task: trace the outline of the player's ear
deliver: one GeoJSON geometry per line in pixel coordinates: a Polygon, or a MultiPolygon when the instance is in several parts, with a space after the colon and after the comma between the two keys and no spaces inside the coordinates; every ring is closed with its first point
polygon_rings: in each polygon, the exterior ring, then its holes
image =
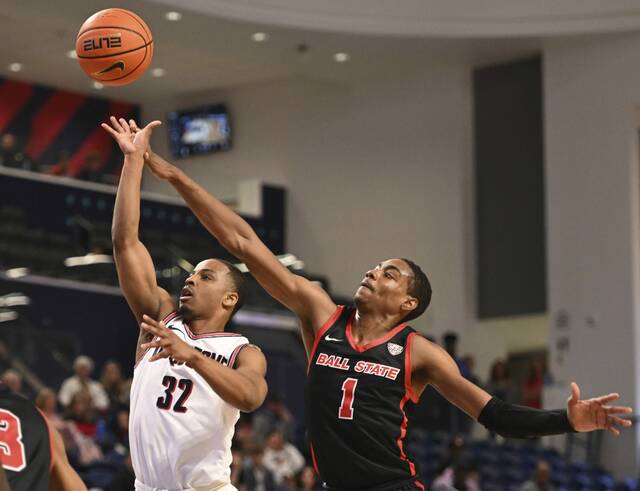
{"type": "Polygon", "coordinates": [[[239,299],[239,296],[237,292],[228,292],[223,299],[223,306],[227,308],[233,308],[237,303],[239,299]]]}
{"type": "Polygon", "coordinates": [[[408,313],[410,311],[414,310],[418,305],[418,301],[415,297],[407,296],[403,302],[401,306],[401,310],[408,313]]]}

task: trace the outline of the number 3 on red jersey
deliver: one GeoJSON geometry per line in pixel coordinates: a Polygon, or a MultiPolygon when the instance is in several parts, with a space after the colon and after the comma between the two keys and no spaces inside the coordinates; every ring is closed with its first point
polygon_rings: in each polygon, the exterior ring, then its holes
{"type": "Polygon", "coordinates": [[[343,383],[342,388],[342,392],[343,392],[341,404],[339,410],[338,417],[341,419],[353,420],[354,411],[353,406],[354,399],[356,386],[357,386],[358,380],[354,378],[347,378],[343,383]]]}
{"type": "Polygon", "coordinates": [[[0,409],[0,459],[1,463],[5,469],[17,472],[22,471],[26,466],[26,461],[25,448],[22,439],[22,431],[20,419],[9,410],[0,409]]]}

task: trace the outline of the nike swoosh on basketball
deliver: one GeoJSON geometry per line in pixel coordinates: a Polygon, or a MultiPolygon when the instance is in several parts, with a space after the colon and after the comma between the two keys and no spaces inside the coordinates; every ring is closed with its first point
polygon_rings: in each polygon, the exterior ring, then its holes
{"type": "Polygon", "coordinates": [[[323,338],[327,341],[332,341],[339,342],[343,341],[343,339],[333,338],[328,335],[323,338]]]}
{"type": "Polygon", "coordinates": [[[94,75],[99,75],[107,73],[117,68],[119,68],[122,72],[125,68],[125,64],[124,61],[117,61],[108,67],[95,73],[94,75]]]}

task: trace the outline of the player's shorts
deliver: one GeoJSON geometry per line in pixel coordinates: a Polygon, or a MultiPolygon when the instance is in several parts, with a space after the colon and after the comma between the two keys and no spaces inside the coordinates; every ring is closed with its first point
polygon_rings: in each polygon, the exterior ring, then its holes
{"type": "MultiPolygon", "coordinates": [[[[379,486],[371,489],[374,491],[425,491],[426,487],[419,478],[416,477],[397,483],[384,486],[379,486]]],[[[328,491],[354,491],[349,489],[336,488],[330,487],[325,484],[323,488],[328,491]]]]}
{"type": "MultiPolygon", "coordinates": [[[[238,491],[236,487],[229,483],[221,483],[219,484],[215,484],[208,486],[192,488],[185,488],[180,491],[238,491]]],[[[135,481],[135,491],[171,491],[164,488],[151,487],[146,485],[142,483],[137,479],[135,481]]]]}

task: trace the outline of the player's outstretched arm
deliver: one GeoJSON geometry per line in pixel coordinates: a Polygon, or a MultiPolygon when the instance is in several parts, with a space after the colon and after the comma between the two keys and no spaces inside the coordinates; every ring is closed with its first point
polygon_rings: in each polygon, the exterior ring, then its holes
{"type": "Polygon", "coordinates": [[[172,331],[166,328],[164,323],[156,321],[145,315],[141,328],[153,336],[154,340],[140,345],[143,350],[158,348],[163,349],[148,359],[150,362],[170,357],[179,362],[183,362],[198,372],[224,401],[241,410],[247,412],[253,411],[262,405],[267,393],[267,384],[265,379],[266,369],[266,360],[263,354],[257,347],[250,345],[240,351],[232,367],[226,366],[204,355],[182,340],[172,331]]]}
{"type": "Polygon", "coordinates": [[[57,430],[50,426],[51,430],[50,434],[52,439],[53,463],[50,476],[50,491],[87,491],[86,486],[76,472],[71,466],[67,458],[65,447],[61,437],[57,430]]]}
{"type": "Polygon", "coordinates": [[[575,431],[584,432],[604,429],[618,436],[620,427],[624,428],[632,425],[631,421],[619,417],[618,415],[631,413],[633,408],[620,406],[610,406],[609,403],[619,398],[618,393],[581,401],[578,384],[572,383],[572,394],[569,399],[567,409],[555,410],[541,410],[507,403],[492,396],[462,376],[454,360],[440,347],[421,337],[416,337],[412,347],[412,361],[413,365],[412,382],[414,392],[420,393],[427,384],[432,384],[445,398],[489,429],[505,437],[524,438],[566,433],[575,431]]]}
{"type": "Polygon", "coordinates": [[[111,117],[111,126],[103,123],[102,127],[115,139],[124,155],[124,163],[116,197],[112,226],[112,237],[114,256],[121,288],[139,324],[144,313],[158,319],[169,313],[173,308],[173,303],[167,292],[157,286],[155,269],[149,252],[139,239],[140,201],[140,189],[144,163],[143,154],[147,147],[152,129],[160,125],[160,121],[154,121],[135,134],[125,120],[111,117]]]}
{"type": "Polygon", "coordinates": [[[0,466],[0,491],[11,491],[8,482],[4,468],[1,464],[0,466]]]}
{"type": "Polygon", "coordinates": [[[336,310],[336,306],[326,292],[306,279],[292,273],[282,265],[256,234],[246,221],[177,168],[156,154],[150,151],[147,155],[145,162],[156,176],[169,182],[177,190],[200,221],[225,249],[245,263],[259,283],[276,299],[299,316],[303,322],[303,329],[308,328],[311,332],[304,333],[306,344],[313,341],[313,335],[336,310]]]}

